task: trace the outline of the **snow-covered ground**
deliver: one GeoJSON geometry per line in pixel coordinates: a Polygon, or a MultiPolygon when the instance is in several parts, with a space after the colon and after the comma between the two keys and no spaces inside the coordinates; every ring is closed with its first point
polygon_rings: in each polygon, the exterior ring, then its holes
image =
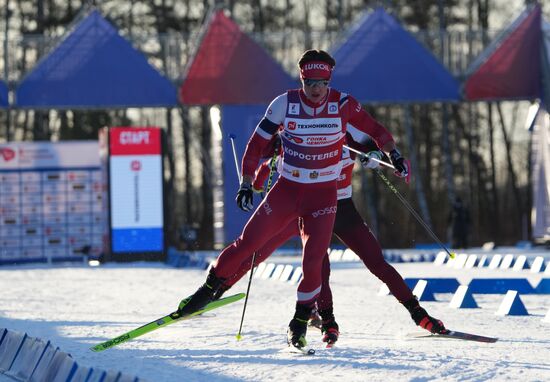
{"type": "MultiPolygon", "coordinates": [[[[293,313],[296,286],[273,280],[254,279],[243,329],[243,341],[235,340],[244,302],[235,303],[195,319],[169,326],[112,349],[98,353],[90,352],[89,347],[150,321],[175,308],[180,299],[194,291],[205,279],[205,271],[171,268],[158,263],[109,265],[94,268],[81,266],[24,266],[0,268],[0,326],[48,340],[73,356],[80,364],[107,370],[117,370],[151,381],[310,381],[314,380],[369,381],[545,381],[550,381],[550,323],[541,321],[550,307],[550,295],[528,295],[520,296],[531,316],[502,317],[494,315],[504,295],[474,295],[481,308],[456,310],[448,307],[452,294],[436,294],[438,301],[422,303],[431,314],[443,320],[448,328],[501,338],[494,344],[438,339],[410,339],[406,334],[417,330],[404,308],[391,296],[377,295],[381,283],[360,264],[333,263],[332,280],[336,316],[342,333],[336,348],[324,349],[319,331],[312,329],[308,332],[309,345],[318,351],[313,357],[284,352],[286,327],[293,313]]],[[[482,269],[464,270],[424,263],[393,264],[404,277],[455,277],[465,285],[473,277],[526,277],[535,285],[544,276],[526,271],[518,272],[482,269]]],[[[246,291],[246,279],[234,287],[235,292],[246,291]]]]}

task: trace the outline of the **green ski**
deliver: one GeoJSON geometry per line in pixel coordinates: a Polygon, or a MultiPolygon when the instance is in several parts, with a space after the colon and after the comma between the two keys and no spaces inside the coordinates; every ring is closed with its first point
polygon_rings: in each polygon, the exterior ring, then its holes
{"type": "Polygon", "coordinates": [[[95,352],[99,352],[113,347],[165,326],[172,324],[176,322],[186,320],[203,313],[223,306],[237,301],[245,297],[245,293],[240,293],[235,295],[229,296],[209,303],[202,309],[185,316],[180,316],[176,311],[124,334],[99,344],[92,347],[90,349],[95,352]]]}

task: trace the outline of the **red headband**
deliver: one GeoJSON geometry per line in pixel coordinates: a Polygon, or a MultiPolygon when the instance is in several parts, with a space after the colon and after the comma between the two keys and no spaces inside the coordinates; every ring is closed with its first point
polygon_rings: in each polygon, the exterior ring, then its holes
{"type": "Polygon", "coordinates": [[[300,74],[302,79],[323,79],[327,80],[331,78],[332,68],[328,63],[320,61],[311,61],[302,65],[300,69],[300,74]]]}

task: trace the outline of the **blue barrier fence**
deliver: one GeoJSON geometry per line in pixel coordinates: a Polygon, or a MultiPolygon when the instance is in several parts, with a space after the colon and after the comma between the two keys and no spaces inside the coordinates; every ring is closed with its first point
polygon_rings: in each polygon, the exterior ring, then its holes
{"type": "Polygon", "coordinates": [[[140,382],[139,377],[125,375],[117,371],[106,371],[81,365],[69,354],[62,351],[48,342],[27,335],[27,334],[0,328],[0,373],[20,381],[55,381],[78,382],[92,381],[113,382],[140,382]]]}

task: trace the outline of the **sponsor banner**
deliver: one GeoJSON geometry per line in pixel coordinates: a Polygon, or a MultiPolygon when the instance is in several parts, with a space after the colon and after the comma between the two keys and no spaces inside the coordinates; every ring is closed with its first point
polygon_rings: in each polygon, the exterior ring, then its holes
{"type": "Polygon", "coordinates": [[[55,143],[49,142],[20,142],[0,145],[0,170],[10,170],[41,169],[56,168],[54,169],[81,167],[95,167],[99,166],[99,147],[97,142],[89,141],[64,141],[55,143]]]}
{"type": "MultiPolygon", "coordinates": [[[[97,226],[102,227],[107,219],[93,220],[92,199],[95,195],[91,188],[92,181],[101,182],[101,173],[99,169],[99,144],[95,141],[65,141],[56,143],[48,142],[31,142],[11,143],[0,146],[0,237],[5,240],[9,239],[10,243],[4,243],[18,246],[17,251],[13,251],[12,260],[22,259],[26,257],[43,258],[49,255],[65,255],[70,230],[75,232],[81,240],[90,242],[97,226]]],[[[105,187],[100,185],[97,189],[101,190],[105,187]]]]}

